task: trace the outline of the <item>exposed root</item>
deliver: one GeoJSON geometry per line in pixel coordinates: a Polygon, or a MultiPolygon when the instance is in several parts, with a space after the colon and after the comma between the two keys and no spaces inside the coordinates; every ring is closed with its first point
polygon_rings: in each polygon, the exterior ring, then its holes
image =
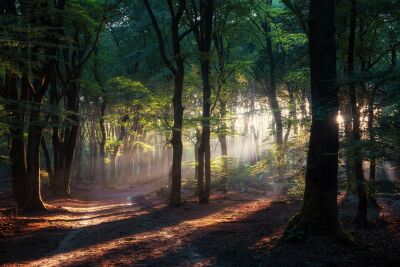
{"type": "Polygon", "coordinates": [[[359,247],[363,245],[358,241],[356,239],[353,234],[349,232],[343,227],[339,219],[338,222],[338,229],[332,233],[324,232],[317,232],[310,228],[305,222],[303,218],[302,212],[300,212],[291,219],[288,224],[280,240],[281,243],[288,242],[297,242],[302,241],[312,236],[330,236],[336,239],[341,243],[346,245],[359,247]]]}

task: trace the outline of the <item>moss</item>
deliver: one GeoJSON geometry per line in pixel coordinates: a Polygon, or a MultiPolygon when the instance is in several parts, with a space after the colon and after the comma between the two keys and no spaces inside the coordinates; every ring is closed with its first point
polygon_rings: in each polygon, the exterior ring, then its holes
{"type": "Polygon", "coordinates": [[[312,236],[320,235],[331,236],[337,239],[341,243],[346,245],[358,247],[362,247],[362,244],[355,238],[353,234],[346,230],[343,226],[340,220],[338,218],[338,224],[337,230],[333,233],[323,233],[317,234],[312,232],[312,230],[310,226],[310,222],[305,218],[303,210],[296,215],[290,219],[282,237],[281,236],[280,242],[296,242],[301,241],[307,239],[307,237],[312,236]]]}

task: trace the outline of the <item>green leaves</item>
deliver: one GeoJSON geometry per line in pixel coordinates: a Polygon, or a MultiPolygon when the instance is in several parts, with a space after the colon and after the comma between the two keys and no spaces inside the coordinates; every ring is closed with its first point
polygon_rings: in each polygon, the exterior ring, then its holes
{"type": "Polygon", "coordinates": [[[119,76],[111,79],[107,82],[107,97],[111,102],[123,104],[133,104],[131,105],[145,103],[150,96],[150,92],[141,82],[135,81],[123,76],[119,76]]]}

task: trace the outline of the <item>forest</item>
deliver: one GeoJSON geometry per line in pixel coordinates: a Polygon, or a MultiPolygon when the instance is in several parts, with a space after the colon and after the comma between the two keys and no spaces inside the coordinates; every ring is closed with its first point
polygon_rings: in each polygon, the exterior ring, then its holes
{"type": "Polygon", "coordinates": [[[400,2],[396,0],[0,0],[0,266],[7,266],[317,266],[400,266],[400,2]]]}

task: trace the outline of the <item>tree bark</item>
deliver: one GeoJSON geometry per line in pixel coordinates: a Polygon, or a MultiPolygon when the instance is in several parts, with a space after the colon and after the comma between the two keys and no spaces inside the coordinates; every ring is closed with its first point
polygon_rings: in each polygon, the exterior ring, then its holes
{"type": "Polygon", "coordinates": [[[11,179],[14,198],[17,204],[22,205],[24,198],[24,185],[25,181],[26,165],[24,137],[24,111],[21,110],[17,102],[22,100],[18,97],[17,78],[13,75],[9,73],[6,73],[5,84],[5,98],[7,102],[5,106],[5,109],[9,115],[8,118],[8,125],[11,136],[10,158],[11,162],[11,179]]]}
{"type": "Polygon", "coordinates": [[[24,202],[23,209],[26,211],[30,211],[45,210],[44,204],[41,197],[40,185],[40,146],[42,138],[43,132],[43,127],[40,121],[40,107],[43,101],[44,93],[39,92],[35,94],[32,99],[32,103],[30,117],[29,122],[27,152],[27,167],[26,171],[25,192],[24,202]]]}
{"type": "Polygon", "coordinates": [[[185,72],[184,67],[184,59],[181,53],[181,42],[184,36],[179,33],[181,21],[186,5],[186,0],[179,0],[177,10],[176,12],[172,0],[167,0],[171,21],[171,38],[173,49],[173,54],[175,63],[175,67],[167,56],[165,43],[163,35],[153,11],[148,0],[144,0],[145,7],[149,15],[158,40],[160,53],[162,59],[164,64],[174,76],[174,94],[172,102],[173,104],[173,116],[174,120],[171,143],[173,149],[171,175],[170,206],[176,206],[181,204],[181,172],[182,150],[183,149],[182,140],[183,114],[184,108],[182,104],[182,99],[184,76],[185,72]]]}
{"type": "Polygon", "coordinates": [[[310,32],[309,37],[309,44],[311,79],[312,107],[312,122],[309,149],[307,161],[306,182],[303,205],[301,210],[289,223],[286,229],[284,237],[289,238],[297,236],[301,233],[305,235],[338,235],[340,227],[337,208],[337,185],[338,163],[338,126],[336,120],[338,112],[338,91],[336,83],[336,55],[335,32],[335,0],[311,0],[310,4],[309,21],[310,32]]]}
{"type": "Polygon", "coordinates": [[[200,2],[199,8],[200,24],[200,30],[196,26],[193,31],[194,31],[196,37],[199,55],[203,92],[203,101],[201,142],[198,151],[198,166],[197,170],[198,172],[197,176],[198,180],[204,179],[204,188],[201,187],[201,184],[198,184],[198,193],[199,203],[204,204],[208,204],[211,190],[211,162],[210,141],[211,127],[210,123],[211,109],[211,95],[210,72],[210,52],[212,37],[212,30],[214,11],[214,7],[213,0],[204,0],[200,2]]]}
{"type": "Polygon", "coordinates": [[[44,156],[45,160],[45,164],[49,179],[49,181],[53,180],[54,175],[51,163],[51,159],[49,151],[47,145],[46,140],[44,134],[42,137],[41,143],[42,149],[44,156]]]}
{"type": "MultiPolygon", "coordinates": [[[[361,151],[360,144],[361,140],[360,133],[360,113],[357,104],[357,95],[355,81],[352,81],[349,87],[350,102],[351,106],[353,127],[352,132],[353,149],[354,165],[354,173],[357,185],[358,207],[356,218],[356,222],[363,224],[367,221],[367,197],[365,187],[365,182],[362,164],[361,151]]],[[[350,21],[350,29],[348,49],[348,70],[349,78],[354,79],[354,58],[355,42],[356,32],[357,10],[357,0],[351,0],[350,21]]]]}
{"type": "MultiPolygon", "coordinates": [[[[221,145],[221,154],[223,158],[223,167],[221,181],[222,179],[223,189],[224,193],[226,193],[228,188],[228,165],[227,158],[228,154],[227,139],[226,133],[227,127],[225,121],[227,113],[226,108],[226,104],[223,100],[219,99],[220,109],[220,116],[222,121],[221,123],[221,127],[219,135],[219,141],[221,145]]],[[[254,133],[254,137],[259,136],[254,133]]]]}
{"type": "MultiPolygon", "coordinates": [[[[12,71],[11,69],[5,68],[4,91],[4,97],[5,103],[4,108],[7,114],[7,124],[11,137],[11,144],[9,153],[11,164],[11,170],[10,174],[13,194],[17,206],[22,206],[24,199],[24,188],[26,168],[26,162],[24,138],[24,111],[18,103],[20,101],[26,101],[28,91],[23,80],[21,96],[19,95],[17,77],[12,71]],[[23,97],[24,91],[26,96],[25,98],[23,97]]],[[[8,22],[12,25],[15,21],[14,18],[17,14],[16,7],[16,2],[13,0],[8,1],[4,1],[0,7],[0,14],[4,14],[10,17],[10,21],[3,24],[7,30],[8,22]]],[[[10,53],[12,48],[8,49],[10,53]]]]}
{"type": "Polygon", "coordinates": [[[95,49],[95,55],[93,73],[95,79],[98,84],[101,88],[102,95],[100,111],[100,118],[99,123],[101,136],[99,144],[100,159],[99,157],[100,164],[99,173],[103,186],[107,186],[106,168],[105,163],[106,153],[105,146],[107,138],[104,121],[107,105],[107,98],[105,89],[103,85],[102,78],[101,80],[98,68],[98,61],[97,57],[98,53],[98,49],[95,49]]]}
{"type": "MultiPolygon", "coordinates": [[[[274,117],[275,125],[275,135],[276,133],[275,140],[279,147],[282,144],[283,138],[283,126],[281,113],[281,109],[279,103],[277,99],[276,80],[276,65],[272,41],[272,31],[271,26],[269,22],[264,22],[263,26],[266,36],[266,52],[269,62],[269,84],[266,89],[267,98],[274,117]]],[[[272,6],[272,0],[266,0],[268,5],[272,6]]]]}
{"type": "Polygon", "coordinates": [[[368,125],[369,139],[371,144],[371,150],[369,176],[369,198],[372,203],[376,206],[378,205],[376,199],[376,156],[375,156],[373,151],[376,145],[375,141],[374,120],[374,104],[376,88],[374,88],[372,92],[371,91],[368,100],[368,125]]]}

